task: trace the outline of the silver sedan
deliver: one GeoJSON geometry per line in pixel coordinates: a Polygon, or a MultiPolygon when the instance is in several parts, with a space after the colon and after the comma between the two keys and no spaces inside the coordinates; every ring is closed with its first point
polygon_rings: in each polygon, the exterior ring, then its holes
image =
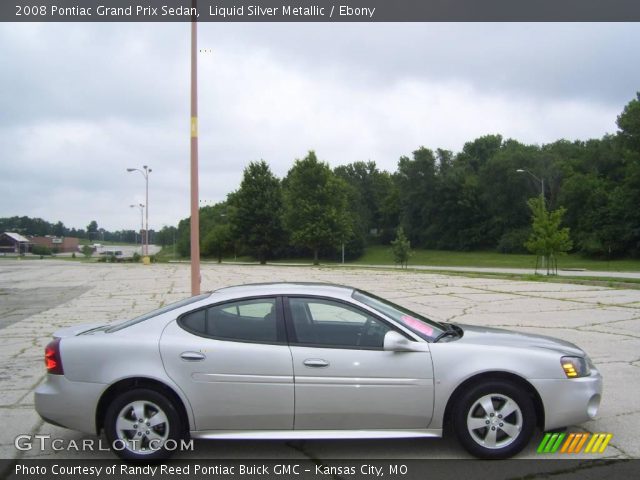
{"type": "Polygon", "coordinates": [[[321,284],[277,284],[231,286],[175,303],[145,315],[114,325],[85,325],[59,330],[44,352],[48,378],[35,392],[36,411],[48,422],[91,434],[104,432],[115,453],[126,459],[154,459],[168,457],[172,445],[183,439],[293,439],[439,437],[449,428],[470,453],[481,458],[506,458],[525,448],[537,428],[547,430],[582,423],[596,416],[602,393],[602,378],[582,349],[559,339],[490,328],[436,322],[369,293],[344,286],[321,284]]]}

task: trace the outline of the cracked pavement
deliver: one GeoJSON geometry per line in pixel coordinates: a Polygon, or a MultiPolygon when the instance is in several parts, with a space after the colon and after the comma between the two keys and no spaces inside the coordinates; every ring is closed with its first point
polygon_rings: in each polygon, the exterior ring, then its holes
{"type": "MultiPolygon", "coordinates": [[[[640,414],[640,291],[580,285],[529,282],[388,269],[384,270],[343,267],[310,267],[202,264],[202,291],[235,284],[271,281],[315,281],[340,283],[364,289],[436,319],[550,335],[576,343],[587,351],[604,377],[605,387],[602,404],[596,420],[572,427],[568,431],[610,432],[614,437],[602,458],[640,458],[640,441],[637,434],[640,414]]],[[[189,295],[189,264],[156,264],[149,266],[122,264],[89,264],[56,260],[34,261],[2,260],[0,264],[0,359],[4,367],[0,376],[0,412],[3,427],[0,431],[0,458],[116,458],[108,451],[78,452],[36,448],[22,453],[14,447],[14,438],[20,434],[42,434],[80,443],[89,436],[43,423],[33,409],[33,391],[44,378],[43,350],[55,330],[73,324],[117,321],[138,315],[189,295]]],[[[247,459],[349,459],[470,458],[453,438],[416,440],[248,441],[197,441],[193,452],[178,453],[174,458],[247,459]]],[[[535,438],[518,458],[540,458],[535,452],[539,438],[535,438]]],[[[582,453],[571,458],[596,458],[582,453]]]]}

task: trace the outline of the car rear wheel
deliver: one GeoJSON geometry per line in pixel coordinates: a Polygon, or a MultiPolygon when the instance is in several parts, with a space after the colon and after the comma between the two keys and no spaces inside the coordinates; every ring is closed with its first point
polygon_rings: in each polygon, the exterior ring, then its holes
{"type": "Polygon", "coordinates": [[[535,425],[535,411],[533,403],[527,392],[506,381],[492,381],[488,383],[481,383],[472,387],[459,398],[454,411],[454,429],[461,444],[473,455],[480,458],[495,459],[511,457],[521,451],[531,439],[535,425]]]}
{"type": "Polygon", "coordinates": [[[163,395],[153,390],[147,389],[136,389],[119,395],[111,404],[107,410],[105,418],[105,432],[111,448],[120,458],[135,460],[152,460],[168,458],[172,452],[167,448],[177,444],[182,432],[180,418],[173,404],[163,395]]]}

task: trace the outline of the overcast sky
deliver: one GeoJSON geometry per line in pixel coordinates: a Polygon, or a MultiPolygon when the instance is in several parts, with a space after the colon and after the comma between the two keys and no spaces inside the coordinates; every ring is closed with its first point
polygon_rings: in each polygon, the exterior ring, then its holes
{"type": "MultiPolygon", "coordinates": [[[[640,24],[234,24],[204,23],[199,25],[199,53],[200,165],[200,198],[207,202],[219,201],[238,187],[243,169],[250,161],[265,159],[280,178],[311,149],[332,166],[370,159],[386,170],[394,171],[399,157],[421,146],[459,151],[464,143],[482,135],[496,133],[528,143],[597,138],[616,131],[615,118],[640,89],[640,65],[634,50],[640,43],[640,24]]],[[[150,228],[159,229],[189,215],[189,24],[2,24],[0,30],[0,216],[29,215],[83,229],[92,219],[106,229],[139,228],[139,211],[128,206],[144,201],[144,178],[125,169],[150,165],[150,228]]]]}

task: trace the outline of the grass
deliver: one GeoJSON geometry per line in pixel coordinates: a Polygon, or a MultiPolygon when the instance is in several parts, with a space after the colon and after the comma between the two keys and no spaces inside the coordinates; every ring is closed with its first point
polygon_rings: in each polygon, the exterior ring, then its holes
{"type": "Polygon", "coordinates": [[[79,245],[87,245],[100,244],[106,246],[116,245],[129,246],[129,245],[134,246],[139,246],[140,244],[139,242],[133,243],[132,242],[108,241],[97,239],[90,240],[82,238],[79,241],[79,245]]]}
{"type": "MultiPolygon", "coordinates": [[[[425,266],[442,267],[444,271],[448,267],[511,268],[534,269],[536,259],[535,255],[521,254],[503,254],[491,251],[483,251],[465,252],[416,249],[412,251],[408,266],[425,266]]],[[[627,259],[606,261],[586,258],[576,254],[571,254],[559,257],[558,262],[558,269],[584,269],[588,271],[640,272],[640,260],[627,259]]],[[[368,265],[395,266],[389,246],[369,246],[361,258],[353,261],[345,262],[351,266],[368,265]]],[[[188,261],[189,257],[181,257],[178,253],[174,258],[174,250],[172,244],[162,249],[155,257],[157,262],[166,262],[174,260],[188,261]]],[[[310,257],[270,260],[269,264],[289,263],[312,264],[314,260],[310,257]]],[[[240,262],[255,263],[254,259],[244,256],[235,258],[231,256],[223,258],[224,262],[240,262]]],[[[334,259],[321,259],[321,265],[332,265],[340,263],[334,259]]],[[[216,262],[217,258],[202,258],[206,262],[216,262]]],[[[81,254],[77,254],[78,260],[83,258],[81,254]]],[[[599,278],[600,281],[606,281],[610,279],[599,278]]],[[[620,281],[612,278],[611,281],[620,281]]]]}
{"type": "MultiPolygon", "coordinates": [[[[473,267],[494,268],[524,268],[531,269],[535,268],[536,256],[526,254],[503,254],[491,251],[480,251],[468,252],[427,250],[415,249],[409,260],[409,266],[473,267]]],[[[558,269],[583,269],[595,271],[616,271],[623,272],[640,271],[640,260],[627,259],[606,261],[585,258],[577,254],[570,254],[558,258],[558,269]]],[[[367,248],[363,256],[350,263],[356,265],[361,264],[384,265],[394,265],[390,247],[377,245],[367,248]]]]}
{"type": "Polygon", "coordinates": [[[156,262],[168,262],[174,260],[185,260],[185,258],[180,257],[179,253],[175,249],[175,256],[174,253],[174,245],[164,246],[156,255],[155,253],[155,258],[156,262]]]}

